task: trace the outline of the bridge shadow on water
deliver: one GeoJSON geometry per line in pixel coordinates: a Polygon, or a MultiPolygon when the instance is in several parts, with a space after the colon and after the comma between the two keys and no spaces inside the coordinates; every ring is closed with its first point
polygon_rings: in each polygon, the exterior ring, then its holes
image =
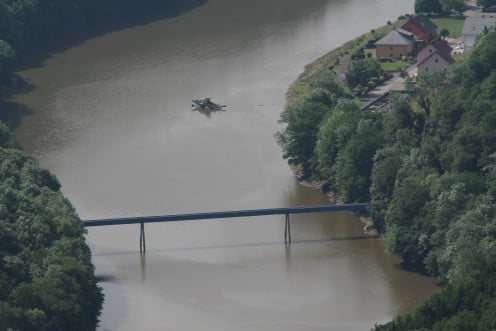
{"type": "MultiPolygon", "coordinates": [[[[265,242],[231,244],[219,245],[199,246],[183,247],[160,249],[154,249],[148,250],[148,254],[153,254],[176,253],[196,251],[204,251],[224,249],[230,249],[256,247],[273,247],[280,246],[284,247],[284,251],[286,263],[286,268],[291,268],[291,248],[297,245],[305,245],[332,242],[363,240],[376,240],[378,237],[370,236],[347,236],[345,237],[336,237],[320,239],[294,240],[289,244],[283,241],[265,242]]],[[[93,257],[130,256],[135,256],[138,252],[140,256],[141,282],[146,284],[147,274],[146,253],[139,252],[139,250],[115,252],[97,253],[93,250],[93,257]]],[[[103,272],[105,273],[97,274],[97,281],[100,283],[116,283],[119,279],[114,275],[103,272]]]]}

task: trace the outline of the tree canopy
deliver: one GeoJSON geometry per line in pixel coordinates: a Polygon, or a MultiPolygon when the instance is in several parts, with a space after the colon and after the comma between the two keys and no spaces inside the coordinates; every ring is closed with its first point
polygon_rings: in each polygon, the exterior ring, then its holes
{"type": "Polygon", "coordinates": [[[430,14],[430,13],[437,14],[441,14],[442,12],[442,8],[441,4],[439,0],[415,0],[414,6],[414,10],[417,14],[421,13],[430,14]]]}
{"type": "Polygon", "coordinates": [[[450,14],[455,13],[458,15],[462,15],[466,7],[464,0],[439,0],[442,8],[442,11],[444,14],[449,16],[450,14]]]}
{"type": "Polygon", "coordinates": [[[92,330],[96,328],[102,305],[103,299],[101,288],[97,285],[89,249],[85,241],[83,226],[71,204],[61,195],[59,181],[46,170],[39,167],[35,160],[27,156],[20,149],[16,141],[4,125],[0,123],[0,313],[0,330],[92,330]]]}
{"type": "Polygon", "coordinates": [[[478,6],[483,7],[481,8],[486,9],[493,6],[496,6],[496,0],[477,0],[476,2],[478,6]]]}
{"type": "MultiPolygon", "coordinates": [[[[350,98],[336,98],[312,124],[312,143],[306,151],[310,158],[301,157],[302,163],[311,160],[308,177],[321,182],[336,192],[342,201],[371,201],[370,214],[376,227],[383,234],[387,250],[403,259],[403,264],[445,280],[447,285],[414,313],[401,317],[383,326],[377,326],[377,330],[490,330],[496,328],[494,313],[496,298],[494,273],[496,266],[496,52],[496,31],[490,31],[479,39],[475,49],[464,61],[456,64],[447,70],[423,74],[407,82],[408,95],[390,96],[391,110],[385,114],[361,112],[350,98]]],[[[292,120],[303,121],[306,114],[312,114],[316,109],[307,109],[294,118],[284,117],[290,128],[292,120]]],[[[284,132],[297,141],[304,136],[299,130],[284,132]]]]}

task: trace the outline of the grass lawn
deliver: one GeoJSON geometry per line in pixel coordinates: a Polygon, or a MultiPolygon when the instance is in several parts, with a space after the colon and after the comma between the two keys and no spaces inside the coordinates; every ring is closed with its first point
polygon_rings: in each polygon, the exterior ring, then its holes
{"type": "Polygon", "coordinates": [[[454,18],[450,17],[448,18],[430,18],[430,19],[433,23],[437,25],[437,29],[438,35],[442,29],[447,29],[449,32],[448,38],[456,38],[460,36],[463,28],[464,23],[464,19],[462,18],[454,18]]]}
{"type": "Polygon", "coordinates": [[[380,63],[382,69],[386,72],[398,72],[402,70],[403,68],[408,67],[408,63],[406,63],[400,60],[395,61],[391,62],[380,63]]]}
{"type": "MultiPolygon", "coordinates": [[[[288,105],[292,104],[302,97],[308,92],[311,81],[320,77],[324,77],[329,75],[333,76],[337,76],[342,61],[349,56],[359,48],[364,47],[367,41],[373,37],[372,32],[368,32],[355,39],[347,42],[343,45],[333,50],[306,66],[304,72],[299,75],[295,82],[292,83],[288,90],[286,101],[288,105]]],[[[374,29],[375,34],[385,35],[391,31],[396,27],[402,26],[407,20],[405,19],[401,19],[397,21],[378,28],[374,29]]]]}
{"type": "MultiPolygon", "coordinates": [[[[386,72],[398,72],[402,70],[404,68],[409,66],[409,64],[404,62],[400,60],[395,60],[392,62],[381,62],[380,64],[382,69],[386,72]]],[[[367,58],[367,53],[371,53],[371,58],[375,59],[376,57],[376,50],[374,49],[366,49],[365,52],[367,58]]]]}

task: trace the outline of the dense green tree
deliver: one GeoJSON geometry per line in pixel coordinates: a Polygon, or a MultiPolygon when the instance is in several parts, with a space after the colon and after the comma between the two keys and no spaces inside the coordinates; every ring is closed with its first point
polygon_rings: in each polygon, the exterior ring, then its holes
{"type": "Polygon", "coordinates": [[[412,265],[422,266],[422,262],[427,253],[426,243],[422,234],[422,227],[425,220],[425,211],[423,211],[426,204],[430,199],[427,185],[422,180],[425,174],[417,174],[419,175],[407,177],[396,188],[392,199],[389,205],[385,216],[386,228],[385,240],[389,250],[393,253],[401,256],[406,263],[412,265]]]}
{"type": "Polygon", "coordinates": [[[282,148],[284,153],[283,157],[288,159],[289,164],[301,166],[302,175],[308,177],[314,164],[314,150],[316,142],[318,129],[322,120],[331,109],[324,104],[307,99],[288,107],[281,116],[281,122],[287,124],[285,131],[278,133],[276,137],[279,144],[282,148]]]}
{"type": "Polygon", "coordinates": [[[284,130],[276,134],[276,140],[283,150],[283,157],[287,159],[289,164],[299,166],[302,174],[306,178],[316,172],[317,166],[317,161],[315,155],[315,148],[317,141],[317,136],[321,123],[332,111],[339,98],[345,99],[349,97],[344,91],[334,80],[318,77],[310,85],[312,88],[307,95],[285,109],[281,115],[280,122],[287,125],[284,130]]]}
{"type": "Polygon", "coordinates": [[[450,33],[448,29],[444,28],[442,29],[441,30],[439,34],[443,39],[449,36],[450,33]]]}
{"type": "Polygon", "coordinates": [[[3,81],[7,80],[8,77],[11,71],[11,67],[13,63],[15,56],[15,54],[12,48],[4,41],[0,39],[0,81],[3,80],[3,81]]]}
{"type": "Polygon", "coordinates": [[[20,149],[20,145],[19,144],[15,138],[9,131],[7,127],[1,123],[0,124],[0,148],[11,149],[20,149]]]}
{"type": "MultiPolygon", "coordinates": [[[[407,83],[408,96],[390,97],[391,111],[385,114],[362,112],[350,101],[338,101],[338,94],[320,91],[313,85],[306,97],[313,95],[313,109],[293,113],[290,122],[302,122],[301,116],[310,115],[311,125],[292,127],[291,136],[306,137],[311,133],[297,131],[301,128],[318,130],[306,152],[310,159],[295,159],[297,164],[310,161],[312,166],[308,167],[311,178],[323,181],[344,201],[371,200],[370,212],[374,222],[383,235],[387,250],[402,258],[404,264],[446,280],[443,288],[412,314],[402,316],[383,326],[377,326],[376,330],[496,330],[494,313],[496,306],[496,62],[496,31],[489,31],[477,41],[474,51],[463,61],[447,69],[409,79],[407,83]],[[317,117],[319,110],[314,104],[325,106],[317,117]]],[[[17,265],[14,259],[8,263],[17,265]]]]}
{"type": "Polygon", "coordinates": [[[421,13],[428,14],[432,13],[437,14],[441,14],[442,10],[441,4],[440,4],[439,0],[415,0],[414,7],[414,9],[415,13],[419,14],[421,13]]]}
{"type": "Polygon", "coordinates": [[[102,289],[97,285],[89,249],[85,242],[83,226],[74,209],[60,192],[60,185],[56,178],[17,148],[18,144],[4,125],[0,124],[0,258],[0,330],[95,330],[103,301],[102,289]]]}
{"type": "Polygon", "coordinates": [[[469,81],[473,77],[476,82],[480,82],[485,79],[489,77],[492,71],[496,69],[496,57],[493,55],[496,54],[496,34],[492,32],[482,36],[478,40],[477,46],[472,53],[468,61],[468,67],[469,71],[472,75],[468,77],[469,81]]]}
{"type": "Polygon", "coordinates": [[[496,6],[496,0],[477,0],[476,2],[478,6],[483,7],[481,8],[486,9],[493,6],[496,6]]]}
{"type": "Polygon", "coordinates": [[[426,116],[429,117],[431,112],[432,103],[432,99],[436,97],[444,84],[443,83],[446,79],[446,71],[442,70],[437,70],[430,73],[423,73],[415,77],[409,77],[405,80],[405,84],[407,91],[414,95],[417,101],[420,106],[425,112],[426,116]]]}
{"type": "MultiPolygon", "coordinates": [[[[442,86],[435,87],[435,91],[420,89],[412,90],[420,104],[426,94],[431,112],[420,135],[422,146],[414,151],[415,158],[404,159],[397,174],[391,202],[387,207],[385,242],[391,251],[403,257],[404,261],[417,266],[434,275],[441,275],[447,279],[446,285],[413,314],[399,317],[392,322],[376,328],[379,330],[491,330],[495,328],[494,309],[496,302],[495,278],[496,256],[496,162],[494,129],[496,125],[494,58],[496,51],[496,32],[491,32],[482,37],[470,57],[463,63],[448,71],[442,81],[442,86]]],[[[385,194],[379,189],[374,189],[372,195],[381,203],[385,194]]]]}
{"type": "Polygon", "coordinates": [[[318,168],[320,176],[327,184],[335,186],[336,177],[334,165],[339,154],[345,147],[351,138],[355,134],[357,125],[360,120],[360,110],[357,104],[351,101],[346,100],[339,103],[335,108],[330,116],[326,117],[319,129],[316,146],[315,150],[318,164],[318,168]]]}
{"type": "Polygon", "coordinates": [[[346,72],[346,80],[349,86],[352,87],[359,86],[366,86],[370,79],[380,76],[381,72],[381,68],[379,63],[374,59],[359,59],[351,61],[346,72]]]}
{"type": "Polygon", "coordinates": [[[446,15],[450,15],[453,12],[457,14],[458,15],[462,15],[466,8],[465,2],[462,0],[439,0],[440,3],[442,8],[442,12],[446,15]]]}
{"type": "Polygon", "coordinates": [[[336,183],[336,187],[342,198],[345,202],[364,201],[370,200],[369,195],[370,180],[374,155],[378,149],[382,147],[383,138],[381,130],[381,122],[374,115],[369,118],[363,118],[358,122],[355,133],[338,156],[335,163],[336,183]]]}

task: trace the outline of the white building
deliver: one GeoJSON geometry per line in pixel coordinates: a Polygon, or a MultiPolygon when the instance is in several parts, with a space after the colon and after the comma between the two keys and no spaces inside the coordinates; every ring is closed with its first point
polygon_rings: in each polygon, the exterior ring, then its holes
{"type": "Polygon", "coordinates": [[[462,32],[463,42],[465,51],[471,51],[474,47],[475,42],[478,35],[483,34],[484,30],[488,30],[496,27],[496,13],[486,13],[479,17],[468,17],[465,19],[464,26],[462,32]]]}
{"type": "Polygon", "coordinates": [[[417,56],[417,62],[418,74],[431,72],[435,70],[443,69],[451,65],[454,61],[451,56],[452,49],[446,41],[441,39],[436,39],[420,51],[417,56]]]}
{"type": "Polygon", "coordinates": [[[417,57],[418,61],[417,64],[418,70],[418,74],[431,72],[435,70],[443,69],[449,66],[453,62],[452,58],[440,52],[434,47],[431,45],[429,45],[419,53],[417,57]]]}

